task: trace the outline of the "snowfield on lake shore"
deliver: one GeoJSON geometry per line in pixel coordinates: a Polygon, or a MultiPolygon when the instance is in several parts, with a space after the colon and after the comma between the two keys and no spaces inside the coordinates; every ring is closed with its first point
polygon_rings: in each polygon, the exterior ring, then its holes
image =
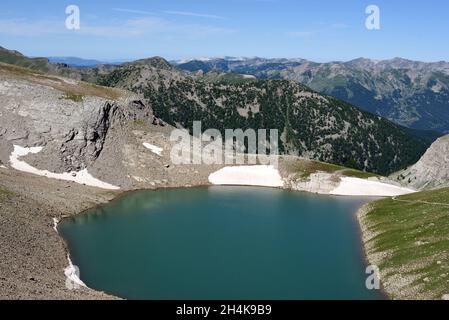
{"type": "MultiPolygon", "coordinates": [[[[346,196],[378,196],[385,197],[396,196],[416,192],[415,190],[406,188],[383,182],[372,180],[350,177],[339,177],[340,181],[336,184],[330,176],[319,182],[320,188],[313,188],[303,187],[293,190],[313,192],[323,194],[346,196]],[[329,187],[323,187],[325,185],[329,187]]],[[[225,167],[213,173],[209,177],[209,182],[214,185],[239,185],[254,186],[277,187],[284,187],[288,188],[288,183],[285,184],[278,170],[274,166],[257,165],[252,166],[231,166],[225,167]]],[[[314,183],[315,176],[311,175],[309,179],[314,183]]]]}
{"type": "Polygon", "coordinates": [[[240,185],[255,186],[278,187],[283,187],[283,181],[277,169],[272,166],[264,165],[255,165],[253,166],[241,166],[225,167],[213,173],[209,177],[209,182],[215,185],[240,185]]]}
{"type": "Polygon", "coordinates": [[[328,194],[335,195],[342,195],[365,196],[395,196],[407,194],[417,192],[414,190],[382,182],[363,179],[350,177],[342,177],[340,183],[337,187],[328,194]]]}

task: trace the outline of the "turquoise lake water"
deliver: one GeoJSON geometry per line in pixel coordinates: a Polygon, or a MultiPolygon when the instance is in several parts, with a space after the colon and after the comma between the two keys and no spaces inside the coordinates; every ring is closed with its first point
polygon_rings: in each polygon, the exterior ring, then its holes
{"type": "Polygon", "coordinates": [[[65,220],[59,227],[59,231],[68,243],[73,263],[80,267],[80,278],[90,287],[129,299],[379,299],[384,297],[379,290],[368,290],[365,286],[366,275],[359,228],[355,213],[361,205],[372,199],[363,198],[323,196],[275,189],[246,187],[204,187],[188,189],[169,189],[131,193],[100,208],[94,209],[85,214],[65,220]]]}

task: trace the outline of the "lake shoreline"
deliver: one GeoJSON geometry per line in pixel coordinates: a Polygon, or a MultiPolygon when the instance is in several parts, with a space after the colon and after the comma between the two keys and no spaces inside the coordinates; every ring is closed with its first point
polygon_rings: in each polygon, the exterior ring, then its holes
{"type": "MultiPolygon", "coordinates": [[[[220,186],[208,184],[195,185],[197,186],[181,187],[177,186],[171,187],[165,187],[146,189],[129,190],[118,193],[114,198],[106,202],[107,203],[98,204],[79,213],[73,216],[63,218],[60,222],[61,223],[68,219],[72,219],[81,215],[88,215],[94,210],[101,207],[112,204],[121,200],[125,197],[131,194],[141,192],[180,189],[188,189],[207,188],[214,187],[219,188],[220,186]]],[[[355,232],[356,232],[359,244],[358,248],[360,251],[364,266],[368,266],[370,263],[369,257],[366,253],[363,238],[363,232],[359,223],[358,214],[361,209],[373,201],[383,197],[376,197],[372,200],[369,199],[366,203],[355,209],[355,211],[350,213],[354,222],[355,232]]],[[[314,194],[319,196],[340,198],[341,197],[349,197],[351,196],[331,195],[315,193],[283,187],[271,187],[247,185],[231,185],[222,187],[247,187],[269,189],[277,189],[289,192],[299,193],[314,194]]],[[[380,293],[383,299],[387,300],[390,298],[381,284],[380,293]]],[[[68,252],[70,251],[69,245],[62,235],[60,236],[66,244],[68,252]]],[[[115,296],[120,299],[126,299],[119,296],[115,296]]],[[[370,199],[370,196],[366,197],[370,199]]]]}
{"type": "MultiPolygon", "coordinates": [[[[367,215],[373,210],[372,206],[375,201],[373,201],[363,205],[358,211],[356,215],[360,227],[361,233],[361,242],[364,254],[366,260],[368,265],[374,265],[378,266],[382,261],[386,253],[376,254],[372,253],[370,249],[372,249],[370,242],[377,234],[371,233],[368,229],[367,215]]],[[[388,292],[383,284],[382,277],[382,273],[379,269],[380,282],[382,290],[388,298],[388,299],[393,300],[392,294],[388,292]]]]}
{"type": "MultiPolygon", "coordinates": [[[[355,219],[358,226],[358,236],[360,243],[360,247],[364,261],[366,266],[373,265],[373,260],[371,256],[367,251],[367,245],[366,247],[367,241],[366,239],[367,235],[365,225],[363,220],[363,216],[368,212],[369,212],[369,208],[371,204],[379,199],[374,200],[363,204],[355,213],[355,219]]],[[[385,300],[392,300],[392,297],[388,293],[384,285],[383,286],[382,278],[380,278],[380,289],[381,294],[385,297],[385,300]]]]}
{"type": "MultiPolygon", "coordinates": [[[[115,299],[120,297],[113,296],[87,288],[71,291],[66,289],[65,282],[64,269],[68,267],[67,255],[70,251],[65,241],[54,229],[53,217],[58,219],[60,223],[65,219],[84,214],[91,210],[122,198],[129,193],[139,191],[177,188],[206,187],[212,186],[204,177],[192,181],[188,175],[179,181],[160,187],[149,187],[114,191],[85,186],[70,182],[40,177],[8,169],[0,169],[2,179],[0,186],[6,187],[17,195],[10,202],[3,204],[10,212],[22,212],[28,222],[32,216],[36,220],[33,224],[37,230],[20,231],[16,215],[12,216],[9,225],[13,230],[5,229],[5,233],[9,232],[15,234],[10,240],[4,239],[6,247],[12,246],[14,254],[6,255],[5,268],[0,269],[5,276],[6,281],[0,281],[0,288],[12,288],[3,290],[2,298],[9,299],[14,299],[18,298],[39,299],[43,297],[51,299],[115,299]],[[17,239],[21,239],[28,236],[35,239],[36,244],[45,249],[45,253],[33,252],[32,256],[36,263],[32,263],[21,271],[24,279],[30,279],[38,278],[40,282],[35,284],[29,280],[22,283],[15,274],[8,275],[10,266],[27,265],[20,262],[21,248],[17,239]],[[46,261],[49,265],[46,271],[36,273],[34,266],[43,263],[37,261],[46,261]],[[46,289],[43,293],[36,295],[35,293],[42,289],[33,289],[36,285],[40,288],[44,285],[46,289]],[[39,208],[39,214],[36,218],[35,207],[39,208]]],[[[287,184],[281,189],[297,192],[310,192],[293,188],[287,184]]],[[[283,179],[289,179],[286,175],[282,174],[283,179]]]]}
{"type": "Polygon", "coordinates": [[[69,216],[75,216],[94,206],[114,199],[117,194],[113,192],[52,179],[34,176],[29,174],[7,169],[0,169],[0,189],[8,191],[7,196],[0,200],[0,235],[0,252],[2,256],[0,263],[0,299],[11,300],[53,299],[76,300],[93,300],[116,299],[116,297],[87,288],[81,288],[77,290],[69,290],[66,286],[66,278],[64,271],[69,265],[67,255],[69,251],[62,237],[54,230],[55,222],[54,218],[60,220],[69,216]]]}

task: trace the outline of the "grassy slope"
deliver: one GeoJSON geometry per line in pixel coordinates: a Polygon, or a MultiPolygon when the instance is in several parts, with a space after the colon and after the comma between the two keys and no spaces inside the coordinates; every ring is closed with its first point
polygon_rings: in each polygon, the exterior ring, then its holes
{"type": "Polygon", "coordinates": [[[17,78],[34,82],[38,84],[50,86],[65,93],[63,98],[75,101],[81,101],[83,96],[96,96],[112,100],[116,100],[124,95],[124,91],[119,89],[105,87],[85,82],[64,79],[59,77],[42,74],[41,73],[17,66],[3,63],[0,62],[0,73],[4,73],[15,76],[17,78]]]}
{"type": "Polygon", "coordinates": [[[377,201],[369,205],[369,211],[360,217],[362,229],[366,228],[364,234],[375,235],[371,240],[364,239],[367,253],[371,263],[377,262],[387,291],[394,298],[402,298],[411,299],[420,298],[441,299],[444,294],[449,294],[449,188],[416,193],[395,198],[377,201]],[[399,278],[405,280],[406,285],[399,284],[399,278]],[[378,261],[376,257],[382,257],[378,261]]]}
{"type": "Polygon", "coordinates": [[[49,64],[47,58],[29,58],[21,55],[21,54],[5,50],[0,48],[0,61],[5,62],[3,63],[11,64],[41,72],[49,72],[49,64]]]}
{"type": "Polygon", "coordinates": [[[339,173],[341,176],[362,178],[363,179],[376,176],[377,175],[367,172],[365,172],[333,164],[326,163],[313,160],[299,159],[294,160],[296,161],[289,161],[287,170],[292,173],[296,173],[303,179],[307,179],[312,174],[318,172],[335,173],[339,173]]]}

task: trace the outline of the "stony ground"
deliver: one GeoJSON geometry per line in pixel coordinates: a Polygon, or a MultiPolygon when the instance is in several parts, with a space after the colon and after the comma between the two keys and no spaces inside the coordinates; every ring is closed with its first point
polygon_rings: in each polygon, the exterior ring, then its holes
{"type": "Polygon", "coordinates": [[[60,218],[78,213],[94,205],[108,201],[114,197],[114,193],[70,183],[32,176],[8,169],[0,169],[0,299],[108,299],[113,297],[88,289],[83,289],[71,291],[66,288],[64,270],[68,265],[66,244],[53,228],[53,217],[60,218]]]}

